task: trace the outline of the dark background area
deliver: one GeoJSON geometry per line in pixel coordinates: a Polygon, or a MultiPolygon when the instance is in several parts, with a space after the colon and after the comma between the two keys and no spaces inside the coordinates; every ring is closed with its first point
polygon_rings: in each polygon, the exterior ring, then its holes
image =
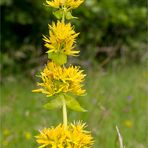
{"type": "MultiPolygon", "coordinates": [[[[80,58],[74,59],[72,57],[72,62],[79,64],[88,66],[93,65],[104,67],[112,65],[118,65],[135,63],[137,64],[141,63],[146,62],[147,54],[146,46],[147,44],[147,24],[146,20],[147,8],[146,10],[147,5],[145,0],[140,0],[136,1],[132,0],[86,0],[84,4],[78,9],[73,11],[73,15],[80,18],[76,20],[71,20],[75,27],[76,32],[81,32],[77,40],[77,48],[81,50],[80,58]]],[[[55,19],[52,14],[52,8],[45,6],[45,0],[1,0],[0,4],[1,8],[1,68],[3,76],[6,76],[13,73],[18,73],[22,72],[30,75],[40,66],[46,63],[47,57],[48,56],[44,53],[48,50],[43,46],[42,34],[47,35],[48,33],[48,24],[55,19]]]]}

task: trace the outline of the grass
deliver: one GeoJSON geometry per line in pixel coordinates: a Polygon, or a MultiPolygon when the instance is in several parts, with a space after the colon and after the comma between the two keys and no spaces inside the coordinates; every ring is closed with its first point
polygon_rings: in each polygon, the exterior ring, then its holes
{"type": "MultiPolygon", "coordinates": [[[[87,96],[78,99],[85,108],[89,111],[86,113],[76,113],[72,111],[68,111],[69,121],[72,122],[75,120],[82,120],[88,124],[88,130],[91,130],[93,135],[95,139],[95,143],[94,148],[115,148],[119,146],[117,139],[116,125],[117,125],[123,138],[124,145],[128,148],[146,148],[146,103],[146,80],[148,76],[144,67],[144,66],[134,66],[130,67],[127,67],[116,70],[109,69],[109,70],[105,72],[101,71],[88,71],[87,75],[86,86],[87,92],[87,96]]],[[[35,88],[35,84],[31,81],[25,78],[18,78],[14,80],[5,81],[5,84],[1,84],[1,110],[0,114],[1,120],[1,125],[0,140],[2,148],[30,148],[37,147],[34,136],[38,134],[38,130],[48,126],[56,125],[62,121],[62,117],[60,109],[52,111],[43,110],[42,105],[48,100],[42,95],[30,93],[32,89],[35,88]]]]}

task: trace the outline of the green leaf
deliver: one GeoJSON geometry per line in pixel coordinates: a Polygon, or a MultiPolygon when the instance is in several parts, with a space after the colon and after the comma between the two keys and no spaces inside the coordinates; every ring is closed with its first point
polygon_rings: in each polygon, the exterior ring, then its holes
{"type": "Polygon", "coordinates": [[[80,106],[79,102],[74,98],[72,96],[68,95],[65,94],[64,96],[66,103],[67,107],[73,110],[81,112],[85,112],[88,110],[86,110],[80,106]]]}
{"type": "Polygon", "coordinates": [[[67,61],[67,56],[65,54],[61,53],[48,53],[48,58],[51,59],[56,63],[60,65],[62,65],[66,63],[67,61]]]}
{"type": "Polygon", "coordinates": [[[54,53],[48,53],[47,51],[48,55],[48,59],[52,59],[52,54],[54,53]]]}
{"type": "Polygon", "coordinates": [[[44,108],[50,110],[62,107],[62,103],[63,105],[62,100],[59,94],[56,98],[47,103],[43,106],[44,108]]]}
{"type": "Polygon", "coordinates": [[[54,16],[58,19],[61,19],[63,15],[63,11],[62,10],[58,10],[54,12],[53,11],[54,16]]]}
{"type": "Polygon", "coordinates": [[[72,16],[71,12],[67,11],[69,12],[66,12],[66,19],[68,20],[73,19],[78,17],[76,17],[72,16]]]}

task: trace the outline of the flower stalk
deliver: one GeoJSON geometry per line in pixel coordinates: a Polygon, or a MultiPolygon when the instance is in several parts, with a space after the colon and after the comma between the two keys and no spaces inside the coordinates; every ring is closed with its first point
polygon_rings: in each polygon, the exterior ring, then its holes
{"type": "MultiPolygon", "coordinates": [[[[66,130],[67,126],[67,112],[66,103],[63,95],[62,99],[63,107],[63,121],[64,127],[66,130]]],[[[65,22],[65,8],[63,7],[62,21],[64,24],[65,22]]]]}
{"type": "Polygon", "coordinates": [[[65,129],[67,126],[67,113],[66,102],[64,98],[64,95],[62,99],[63,105],[63,122],[65,129]]]}
{"type": "Polygon", "coordinates": [[[62,7],[63,10],[62,15],[62,23],[65,23],[65,7],[63,5],[63,9],[62,7]]]}

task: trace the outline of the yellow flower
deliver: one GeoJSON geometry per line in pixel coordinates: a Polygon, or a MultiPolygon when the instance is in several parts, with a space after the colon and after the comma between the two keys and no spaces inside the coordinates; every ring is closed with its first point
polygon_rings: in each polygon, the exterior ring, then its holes
{"type": "Polygon", "coordinates": [[[25,139],[30,140],[32,136],[30,132],[25,132],[24,135],[25,139]]]}
{"type": "Polygon", "coordinates": [[[6,129],[3,131],[3,135],[7,137],[8,136],[12,133],[8,130],[10,129],[6,129]]]}
{"type": "Polygon", "coordinates": [[[80,6],[84,1],[85,0],[52,0],[50,1],[46,0],[46,1],[48,5],[48,6],[56,8],[59,8],[64,7],[68,9],[74,9],[80,6]]]}
{"type": "Polygon", "coordinates": [[[35,92],[40,92],[46,94],[48,98],[49,97],[62,92],[63,93],[70,92],[76,95],[83,95],[85,92],[84,88],[83,90],[82,87],[83,85],[81,84],[84,80],[85,75],[81,72],[83,72],[83,70],[79,70],[79,67],[75,66],[76,67],[72,66],[68,67],[69,68],[63,67],[58,65],[53,62],[49,62],[45,67],[43,71],[42,73],[41,71],[41,76],[42,82],[37,85],[41,87],[40,88],[32,91],[35,92]]]}
{"type": "Polygon", "coordinates": [[[36,136],[36,140],[38,144],[40,144],[39,148],[49,147],[56,148],[88,148],[92,147],[93,143],[93,139],[90,133],[90,132],[84,130],[86,126],[86,125],[79,122],[74,124],[69,124],[66,129],[64,126],[64,125],[61,124],[56,127],[46,128],[41,131],[40,130],[40,134],[36,136]]]}
{"type": "Polygon", "coordinates": [[[123,123],[126,127],[131,128],[133,127],[133,122],[130,120],[125,120],[123,123]]]}
{"type": "Polygon", "coordinates": [[[78,54],[79,52],[80,51],[75,51],[73,50],[75,46],[75,39],[79,34],[80,33],[75,33],[75,32],[72,27],[70,23],[66,24],[62,22],[58,21],[57,24],[53,23],[52,25],[49,25],[49,36],[50,36],[49,38],[44,36],[43,35],[43,39],[45,42],[45,47],[49,48],[48,53],[54,52],[57,53],[57,52],[64,53],[66,55],[73,55],[73,56],[78,54]]]}

